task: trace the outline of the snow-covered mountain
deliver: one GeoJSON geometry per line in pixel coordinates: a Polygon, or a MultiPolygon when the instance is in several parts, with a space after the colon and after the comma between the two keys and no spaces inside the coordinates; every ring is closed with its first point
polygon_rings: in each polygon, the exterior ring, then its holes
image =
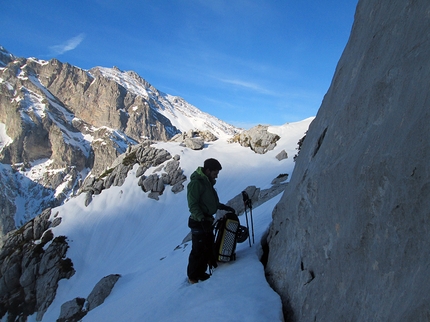
{"type": "Polygon", "coordinates": [[[214,117],[201,111],[181,98],[162,93],[134,72],[124,72],[116,68],[95,67],[88,71],[54,59],[46,61],[35,58],[18,58],[0,46],[0,190],[2,210],[0,217],[0,237],[9,231],[19,227],[47,207],[57,206],[76,194],[87,176],[99,177],[128,147],[147,140],[167,141],[179,133],[194,131],[211,132],[216,138],[225,138],[235,134],[240,130],[214,117]]]}
{"type": "Polygon", "coordinates": [[[180,97],[167,94],[159,91],[133,71],[124,72],[116,68],[109,68],[97,67],[89,71],[94,74],[97,70],[105,77],[114,81],[136,95],[144,98],[151,103],[151,107],[164,116],[169,119],[173,126],[183,132],[190,130],[197,129],[203,131],[209,131],[220,137],[230,136],[238,133],[239,129],[207,113],[203,112],[180,97]]]}

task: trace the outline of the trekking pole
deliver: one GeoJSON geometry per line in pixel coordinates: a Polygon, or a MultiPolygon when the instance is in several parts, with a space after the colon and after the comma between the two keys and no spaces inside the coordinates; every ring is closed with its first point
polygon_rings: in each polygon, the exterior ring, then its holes
{"type": "MultiPolygon", "coordinates": [[[[249,231],[248,215],[247,208],[247,207],[250,208],[251,216],[251,225],[253,241],[254,244],[254,231],[253,227],[252,210],[252,204],[250,199],[246,191],[242,191],[243,201],[244,201],[245,213],[246,220],[248,231],[249,231]]],[[[252,237],[248,236],[249,242],[250,248],[251,246],[251,238],[252,237]]]]}
{"type": "Polygon", "coordinates": [[[252,236],[252,241],[253,245],[255,243],[254,236],[254,227],[253,222],[252,207],[252,202],[249,198],[250,217],[251,219],[252,236]]]}
{"type": "Polygon", "coordinates": [[[249,225],[248,221],[247,206],[247,195],[246,191],[242,191],[243,200],[244,204],[244,208],[245,214],[246,222],[248,233],[248,239],[250,247],[251,247],[251,241],[249,235],[249,225]]]}

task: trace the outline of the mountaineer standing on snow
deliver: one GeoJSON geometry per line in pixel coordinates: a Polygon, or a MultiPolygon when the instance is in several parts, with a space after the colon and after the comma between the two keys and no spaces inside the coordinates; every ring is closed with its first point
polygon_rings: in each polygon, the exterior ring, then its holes
{"type": "Polygon", "coordinates": [[[210,275],[206,273],[207,266],[213,267],[217,267],[213,246],[214,238],[213,229],[214,215],[218,209],[234,212],[234,209],[225,205],[220,203],[217,193],[214,187],[219,172],[222,168],[218,160],[210,158],[204,161],[203,167],[198,167],[192,174],[190,178],[191,179],[187,187],[187,197],[190,214],[188,225],[190,227],[192,235],[192,248],[189,257],[189,261],[187,269],[188,280],[192,284],[197,283],[199,280],[203,281],[208,279],[210,275]]]}

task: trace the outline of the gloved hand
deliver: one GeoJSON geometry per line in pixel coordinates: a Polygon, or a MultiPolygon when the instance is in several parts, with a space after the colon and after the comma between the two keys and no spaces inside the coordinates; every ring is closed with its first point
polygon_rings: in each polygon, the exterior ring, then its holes
{"type": "Polygon", "coordinates": [[[213,226],[211,221],[207,220],[202,220],[204,221],[201,221],[202,228],[205,233],[207,234],[209,233],[213,233],[213,226]]]}
{"type": "Polygon", "coordinates": [[[230,212],[235,213],[235,209],[229,206],[222,204],[221,203],[220,210],[224,210],[230,212]]]}

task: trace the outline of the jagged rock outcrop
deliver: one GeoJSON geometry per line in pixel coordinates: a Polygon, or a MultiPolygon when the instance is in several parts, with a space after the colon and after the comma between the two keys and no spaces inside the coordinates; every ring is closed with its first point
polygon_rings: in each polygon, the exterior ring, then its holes
{"type": "Polygon", "coordinates": [[[54,237],[51,228],[51,210],[48,209],[25,225],[19,230],[12,231],[7,234],[5,243],[0,252],[0,318],[8,313],[8,321],[25,321],[28,316],[37,312],[36,320],[41,321],[45,312],[55,297],[59,279],[71,277],[75,272],[72,261],[66,257],[68,246],[65,236],[54,237]]]}
{"type": "Polygon", "coordinates": [[[315,119],[311,124],[300,151],[292,177],[281,200],[273,211],[273,221],[268,238],[269,250],[266,274],[272,286],[282,297],[286,321],[428,321],[430,316],[430,279],[428,275],[430,264],[430,225],[429,220],[430,198],[430,107],[430,71],[429,67],[430,41],[430,5],[429,1],[377,0],[359,0],[351,36],[339,62],[330,88],[315,119]]]}
{"type": "Polygon", "coordinates": [[[163,194],[166,184],[172,186],[172,192],[177,193],[184,189],[183,182],[187,179],[180,167],[180,159],[179,155],[175,155],[172,160],[171,154],[167,151],[163,149],[158,149],[151,146],[151,142],[149,141],[130,147],[129,151],[121,155],[114,161],[109,169],[99,177],[89,176],[84,183],[81,192],[87,193],[86,206],[92,201],[92,195],[101,193],[103,189],[107,189],[112,186],[121,186],[124,182],[129,172],[135,164],[139,165],[136,171],[136,175],[139,179],[138,184],[144,192],[149,192],[148,197],[158,200],[160,195],[163,194]],[[143,174],[152,167],[155,167],[154,173],[147,176],[143,174]],[[162,164],[170,159],[163,167],[162,164]]]}
{"type": "Polygon", "coordinates": [[[241,146],[248,147],[256,153],[260,154],[264,154],[269,151],[274,149],[276,142],[281,138],[276,134],[268,132],[268,126],[258,125],[248,130],[234,136],[230,141],[231,142],[239,143],[241,146]]]}

